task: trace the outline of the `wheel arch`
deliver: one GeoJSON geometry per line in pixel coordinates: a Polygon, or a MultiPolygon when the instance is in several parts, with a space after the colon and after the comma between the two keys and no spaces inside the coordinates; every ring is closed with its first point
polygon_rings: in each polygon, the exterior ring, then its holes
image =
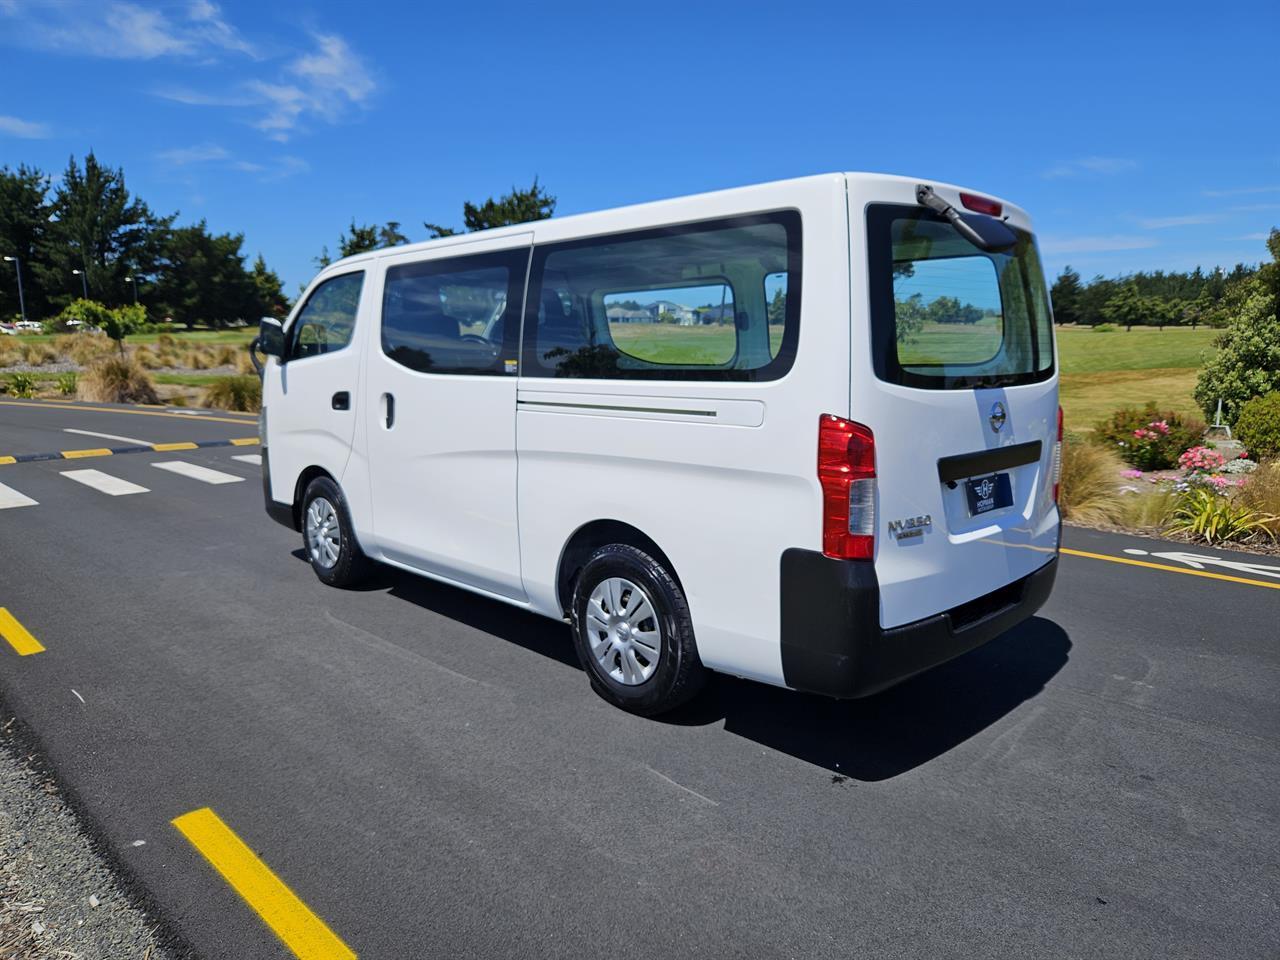
{"type": "Polygon", "coordinates": [[[341,486],[333,475],[327,470],[317,465],[312,465],[305,468],[299,475],[295,483],[291,504],[293,523],[295,530],[301,531],[301,514],[302,498],[308,485],[317,478],[322,476],[327,478],[335,484],[341,491],[341,486]]]}
{"type": "Polygon", "coordinates": [[[611,519],[597,519],[581,525],[568,539],[561,552],[556,574],[556,591],[562,616],[567,616],[571,605],[574,585],[577,576],[592,554],[600,547],[615,543],[630,545],[648,554],[663,565],[683,591],[683,586],[677,569],[666,553],[653,538],[629,523],[611,519]]]}

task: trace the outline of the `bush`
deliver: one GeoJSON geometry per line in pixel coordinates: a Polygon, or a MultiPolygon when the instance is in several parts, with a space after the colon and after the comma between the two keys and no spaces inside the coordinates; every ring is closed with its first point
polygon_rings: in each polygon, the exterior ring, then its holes
{"type": "Polygon", "coordinates": [[[1115,324],[1105,322],[1095,325],[1092,329],[1093,332],[1100,333],[1109,333],[1114,332],[1118,329],[1115,324]]]}
{"type": "Polygon", "coordinates": [[[32,374],[18,372],[10,375],[8,386],[8,393],[17,398],[32,398],[37,382],[32,374]]]}
{"type": "Polygon", "coordinates": [[[1245,504],[1220,496],[1209,490],[1200,489],[1190,491],[1181,498],[1168,527],[1170,531],[1189,535],[1211,544],[1236,541],[1243,542],[1264,538],[1275,540],[1271,527],[1279,518],[1256,511],[1245,504]]]}
{"type": "Polygon", "coordinates": [[[1141,409],[1128,407],[1118,410],[1095,427],[1095,438],[1114,449],[1125,461],[1142,470],[1170,469],[1177,465],[1178,457],[1186,450],[1199,442],[1205,428],[1203,423],[1192,419],[1185,419],[1178,413],[1171,411],[1159,411],[1153,401],[1141,409]]]}
{"type": "MultiPolygon", "coordinates": [[[[1249,476],[1237,495],[1238,501],[1243,505],[1264,515],[1280,517],[1280,461],[1275,461],[1261,466],[1249,476]]],[[[1266,524],[1272,533],[1280,538],[1280,519],[1266,524]]]]}
{"type": "Polygon", "coordinates": [[[1201,371],[1194,392],[1195,401],[1208,416],[1213,416],[1220,397],[1226,421],[1234,426],[1245,404],[1251,399],[1280,389],[1280,322],[1276,314],[1276,300],[1259,284],[1243,301],[1238,312],[1218,340],[1218,352],[1201,371]]]}
{"type": "Polygon", "coordinates": [[[206,406],[225,410],[257,412],[261,409],[262,383],[256,375],[236,375],[217,378],[207,389],[202,403],[206,406]]]}
{"type": "Polygon", "coordinates": [[[1234,437],[1244,444],[1248,452],[1256,459],[1280,459],[1280,390],[1249,400],[1240,409],[1233,433],[1234,437]]]}
{"type": "Polygon", "coordinates": [[[1120,510],[1120,501],[1124,497],[1119,488],[1120,459],[1111,450],[1082,440],[1073,434],[1064,438],[1060,479],[1059,506],[1064,518],[1084,523],[1109,523],[1114,521],[1120,510]]]}
{"type": "Polygon", "coordinates": [[[158,403],[158,397],[154,384],[146,370],[131,357],[115,355],[105,357],[93,363],[79,379],[78,392],[82,399],[100,402],[123,402],[158,403]]]}
{"type": "Polygon", "coordinates": [[[67,372],[58,376],[57,381],[57,386],[60,393],[65,396],[75,396],[78,386],[78,377],[76,373],[72,372],[67,372]]]}

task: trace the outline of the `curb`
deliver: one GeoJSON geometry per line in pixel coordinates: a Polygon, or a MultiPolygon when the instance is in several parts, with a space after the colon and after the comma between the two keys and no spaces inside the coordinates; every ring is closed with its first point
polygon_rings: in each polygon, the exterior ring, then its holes
{"type": "Polygon", "coordinates": [[[0,465],[31,462],[58,460],[71,460],[115,455],[152,452],[165,452],[233,446],[248,446],[257,445],[261,442],[257,437],[194,442],[176,442],[106,448],[95,448],[47,453],[0,456],[0,465]]]}

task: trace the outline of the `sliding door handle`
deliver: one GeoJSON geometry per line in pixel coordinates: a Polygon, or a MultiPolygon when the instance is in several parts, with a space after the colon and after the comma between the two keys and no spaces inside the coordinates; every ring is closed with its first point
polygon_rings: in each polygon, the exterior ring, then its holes
{"type": "Polygon", "coordinates": [[[395,418],[395,399],[393,395],[385,392],[382,396],[382,410],[384,421],[384,427],[389,430],[394,426],[395,418]]]}
{"type": "Polygon", "coordinates": [[[346,391],[341,391],[333,394],[331,402],[332,409],[337,410],[345,411],[350,409],[350,394],[346,391]]]}

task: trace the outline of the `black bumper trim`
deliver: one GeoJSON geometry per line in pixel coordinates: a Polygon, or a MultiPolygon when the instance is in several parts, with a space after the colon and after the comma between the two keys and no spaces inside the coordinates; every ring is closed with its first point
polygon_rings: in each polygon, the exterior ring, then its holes
{"type": "Polygon", "coordinates": [[[1042,450],[1041,441],[1036,440],[1018,444],[941,458],[937,461],[939,478],[943,482],[952,482],[971,477],[976,477],[1040,461],[1042,450]]]}
{"type": "Polygon", "coordinates": [[[988,642],[1034,614],[1048,598],[1056,575],[1057,555],[1033,573],[952,610],[905,625],[886,629],[879,625],[879,588],[873,563],[831,559],[816,551],[795,548],[784,551],[781,562],[781,653],[785,684],[795,689],[841,698],[852,698],[870,695],[988,642]]]}
{"type": "Polygon", "coordinates": [[[272,497],[271,489],[269,456],[268,449],[264,446],[261,451],[262,480],[265,509],[270,518],[296,532],[298,528],[295,518],[292,504],[287,504],[275,501],[272,497]]]}

